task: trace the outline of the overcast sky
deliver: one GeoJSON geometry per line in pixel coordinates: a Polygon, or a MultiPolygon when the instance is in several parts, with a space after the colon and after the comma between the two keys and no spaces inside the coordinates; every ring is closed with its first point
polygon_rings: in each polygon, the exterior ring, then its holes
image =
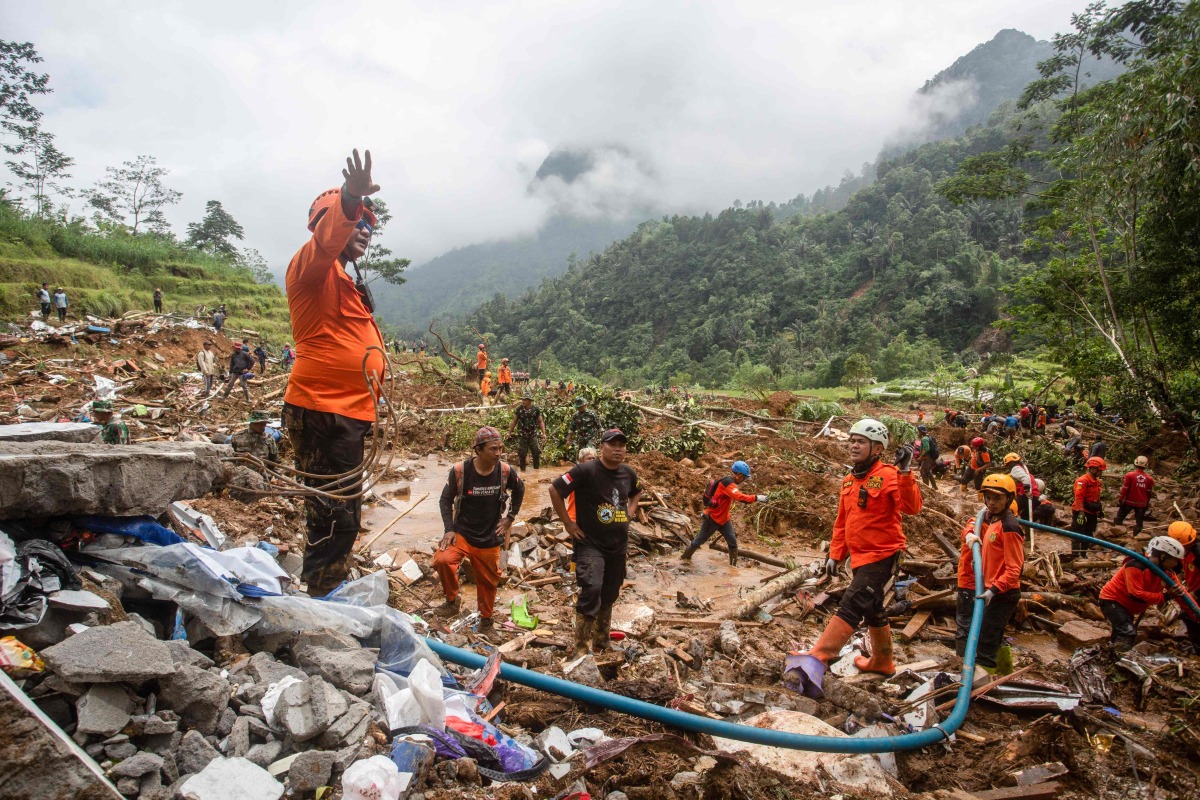
{"type": "Polygon", "coordinates": [[[34,42],[55,92],[37,101],[62,150],[77,159],[72,184],[87,187],[109,166],[149,153],[172,171],[167,184],[183,192],[183,201],[166,213],[178,234],[202,215],[205,201],[218,198],[246,229],[246,245],[259,249],[279,272],[303,239],[305,214],[314,195],[341,182],[343,160],[353,146],[373,150],[376,179],[395,216],[386,239],[392,249],[419,262],[457,246],[533,231],[558,201],[592,209],[627,198],[681,211],[719,210],[739,198],[783,201],[833,182],[875,156],[895,130],[913,125],[909,100],[924,81],[1003,28],[1017,28],[1043,40],[1064,29],[1084,0],[1017,0],[996,2],[857,0],[839,2],[469,2],[453,0],[420,3],[250,2],[10,2],[5,2],[0,38],[34,42]],[[529,192],[531,178],[547,153],[556,148],[604,148],[610,157],[580,186],[529,192]]]}

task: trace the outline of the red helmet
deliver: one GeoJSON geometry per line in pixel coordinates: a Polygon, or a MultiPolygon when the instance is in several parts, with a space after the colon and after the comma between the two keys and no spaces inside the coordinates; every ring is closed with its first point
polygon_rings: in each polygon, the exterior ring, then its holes
{"type": "Polygon", "coordinates": [[[985,440],[981,437],[976,437],[971,440],[971,446],[975,448],[979,448],[985,446],[985,440]]]}
{"type": "MultiPolygon", "coordinates": [[[[323,191],[313,202],[308,213],[308,230],[313,231],[321,217],[330,209],[339,205],[341,200],[341,187],[323,191]]],[[[377,219],[368,202],[364,201],[363,206],[363,217],[372,228],[376,227],[377,219]]]]}
{"type": "Polygon", "coordinates": [[[1105,460],[1099,457],[1091,457],[1086,461],[1085,466],[1087,468],[1098,468],[1106,471],[1107,467],[1105,460]]]}

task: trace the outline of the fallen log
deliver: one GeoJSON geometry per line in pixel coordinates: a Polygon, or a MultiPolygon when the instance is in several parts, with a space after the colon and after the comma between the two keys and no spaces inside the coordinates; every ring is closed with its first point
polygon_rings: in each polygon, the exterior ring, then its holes
{"type": "MultiPolygon", "coordinates": [[[[790,570],[796,568],[796,562],[782,559],[755,551],[746,549],[739,547],[738,552],[738,557],[750,559],[768,565],[790,570]]],[[[728,548],[724,541],[720,541],[710,545],[712,548],[724,553],[728,553],[728,548]]]]}
{"type": "Polygon", "coordinates": [[[799,567],[772,581],[747,596],[728,617],[732,619],[746,619],[754,615],[764,603],[776,596],[789,592],[797,588],[808,579],[816,576],[817,572],[816,565],[806,567],[799,567]]]}

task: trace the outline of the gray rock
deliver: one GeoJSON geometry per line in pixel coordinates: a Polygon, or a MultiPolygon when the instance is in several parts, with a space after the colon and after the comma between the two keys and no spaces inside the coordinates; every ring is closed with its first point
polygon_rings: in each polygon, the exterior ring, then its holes
{"type": "Polygon", "coordinates": [[[702,779],[699,773],[691,771],[684,771],[678,773],[673,776],[670,782],[671,788],[678,792],[689,786],[697,785],[701,784],[702,779]]]}
{"type": "Polygon", "coordinates": [[[323,732],[331,724],[327,714],[326,698],[324,682],[320,677],[312,676],[305,681],[289,685],[280,695],[275,714],[282,727],[295,741],[302,742],[314,738],[323,732]]]}
{"type": "Polygon", "coordinates": [[[244,757],[250,748],[250,732],[249,717],[237,717],[228,736],[225,749],[226,755],[233,757],[244,757]]]}
{"type": "Polygon", "coordinates": [[[374,669],[378,654],[377,650],[361,648],[336,650],[323,647],[306,647],[294,650],[297,664],[308,674],[320,676],[335,686],[360,696],[366,693],[371,687],[374,675],[374,669]]]}
{"type": "Polygon", "coordinates": [[[219,719],[229,704],[230,688],[228,681],[201,668],[186,664],[180,666],[162,685],[161,699],[163,704],[175,711],[186,724],[207,735],[215,732],[219,719]]]}
{"type": "Polygon", "coordinates": [[[178,720],[166,720],[156,714],[150,715],[137,715],[130,718],[129,729],[133,736],[150,736],[174,733],[178,728],[178,720]]]}
{"type": "Polygon", "coordinates": [[[359,743],[362,735],[369,724],[370,705],[361,701],[356,701],[320,735],[317,741],[318,746],[328,749],[335,749],[359,743]]]}
{"type": "Polygon", "coordinates": [[[302,794],[314,793],[318,787],[329,784],[332,769],[335,759],[335,753],[321,750],[313,750],[299,754],[289,769],[287,781],[292,791],[302,794]]]}
{"type": "Polygon", "coordinates": [[[122,761],[112,768],[111,772],[112,776],[138,778],[150,772],[158,772],[163,764],[163,758],[152,753],[142,752],[122,761]]]}
{"type": "Polygon", "coordinates": [[[277,682],[285,676],[291,676],[302,680],[307,676],[304,671],[279,662],[269,653],[260,652],[255,654],[248,660],[245,669],[255,683],[266,685],[277,682]]]}
{"type": "Polygon", "coordinates": [[[76,443],[98,442],[102,428],[94,424],[84,423],[31,422],[18,424],[0,425],[0,442],[25,442],[52,441],[76,443]]]}
{"type": "Polygon", "coordinates": [[[220,460],[232,454],[231,447],[203,443],[164,441],[113,447],[101,444],[80,444],[60,442],[0,442],[0,515],[5,519],[83,514],[131,516],[142,514],[159,515],[172,501],[203,496],[224,484],[227,466],[220,460]]]}
{"type": "Polygon", "coordinates": [[[166,781],[173,783],[178,780],[180,773],[173,750],[162,754],[163,764],[161,772],[166,781]]]}
{"type": "Polygon", "coordinates": [[[163,791],[162,780],[161,774],[157,771],[142,776],[139,787],[139,800],[154,800],[154,798],[160,797],[163,791]]]}
{"type": "Polygon", "coordinates": [[[184,640],[170,640],[166,642],[172,659],[177,665],[188,664],[206,669],[214,665],[213,661],[202,653],[194,649],[184,640]]]}
{"type": "Polygon", "coordinates": [[[302,630],[296,637],[292,645],[292,652],[297,653],[303,649],[310,647],[321,647],[333,650],[344,649],[359,649],[361,645],[358,640],[349,635],[333,629],[302,630]]]}
{"type": "Polygon", "coordinates": [[[246,759],[259,766],[265,768],[277,760],[283,751],[283,743],[276,741],[273,741],[252,746],[246,755],[246,759]]]}
{"type": "Polygon", "coordinates": [[[65,680],[78,683],[125,683],[138,684],[150,679],[171,675],[176,669],[166,645],[148,634],[136,622],[124,621],[110,625],[90,628],[42,651],[41,655],[50,669],[65,680]]]}
{"type": "Polygon", "coordinates": [[[257,706],[270,688],[270,684],[264,683],[254,683],[243,686],[239,691],[239,695],[245,703],[253,706],[257,706]]]}
{"type": "Polygon", "coordinates": [[[104,755],[109,759],[118,761],[131,758],[137,754],[138,750],[137,746],[130,742],[126,741],[121,743],[103,746],[104,755]]]}
{"type": "Polygon", "coordinates": [[[339,690],[325,682],[326,715],[331,721],[337,719],[346,713],[351,703],[355,702],[359,702],[357,698],[350,694],[339,690]]]}
{"type": "Polygon", "coordinates": [[[260,705],[247,704],[243,704],[240,708],[238,713],[243,716],[250,716],[260,720],[265,720],[265,714],[260,705]]]}
{"type": "MultiPolygon", "coordinates": [[[[336,752],[334,762],[334,770],[337,772],[343,772],[353,763],[358,760],[362,749],[362,743],[354,743],[336,752]]],[[[417,776],[415,775],[411,785],[421,785],[422,781],[416,780],[417,776]]]]}
{"type": "Polygon", "coordinates": [[[192,730],[184,734],[175,754],[179,772],[183,774],[200,772],[214,759],[220,757],[220,753],[211,745],[199,731],[192,730]]]}
{"type": "Polygon", "coordinates": [[[119,793],[126,797],[136,797],[140,791],[140,779],[135,777],[122,777],[116,781],[116,787],[119,793]]]}
{"type": "Polygon", "coordinates": [[[564,676],[573,682],[596,688],[604,688],[606,684],[591,654],[587,654],[567,664],[563,671],[564,676]]]}
{"type": "Polygon", "coordinates": [[[266,722],[257,718],[250,716],[245,716],[238,718],[245,720],[250,736],[261,741],[268,741],[274,738],[273,732],[266,722]]]}
{"type": "Polygon", "coordinates": [[[239,800],[278,800],[283,794],[285,787],[264,770],[246,759],[239,758],[223,759],[215,759],[200,773],[192,776],[180,787],[179,792],[185,800],[231,800],[234,796],[239,800]]]}
{"type": "Polygon", "coordinates": [[[226,708],[221,714],[217,724],[216,735],[224,737],[229,735],[238,716],[232,709],[226,708]]]}
{"type": "Polygon", "coordinates": [[[628,796],[624,792],[618,791],[613,791],[615,792],[610,792],[605,795],[605,800],[629,800],[628,796]]]}
{"type": "Polygon", "coordinates": [[[148,634],[157,639],[159,638],[160,629],[154,623],[147,619],[136,613],[127,613],[128,620],[135,622],[143,628],[148,634]]]}
{"type": "Polygon", "coordinates": [[[78,701],[76,705],[78,719],[77,730],[84,733],[110,735],[120,730],[129,722],[132,703],[126,690],[118,684],[95,684],[78,701]]]}
{"type": "Polygon", "coordinates": [[[106,755],[104,744],[96,743],[84,747],[85,752],[92,758],[95,760],[99,760],[106,755]]]}

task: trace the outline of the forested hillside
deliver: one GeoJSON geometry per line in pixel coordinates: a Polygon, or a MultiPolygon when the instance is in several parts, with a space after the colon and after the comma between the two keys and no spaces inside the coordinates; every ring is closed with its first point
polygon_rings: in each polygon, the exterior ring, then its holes
{"type": "Polygon", "coordinates": [[[719,386],[756,369],[769,370],[782,385],[826,386],[840,383],[846,355],[864,354],[880,378],[909,374],[963,350],[998,317],[1002,293],[1022,272],[1018,258],[1022,213],[1017,201],[979,201],[957,208],[934,189],[967,157],[1004,146],[1009,118],[1002,114],[993,123],[954,140],[932,143],[878,164],[876,182],[854,194],[838,213],[776,221],[771,210],[758,204],[702,217],[672,217],[643,224],[632,236],[514,301],[496,298],[482,306],[469,319],[478,330],[496,335],[498,352],[529,362],[556,364],[626,384],[667,381],[719,386]]]}

